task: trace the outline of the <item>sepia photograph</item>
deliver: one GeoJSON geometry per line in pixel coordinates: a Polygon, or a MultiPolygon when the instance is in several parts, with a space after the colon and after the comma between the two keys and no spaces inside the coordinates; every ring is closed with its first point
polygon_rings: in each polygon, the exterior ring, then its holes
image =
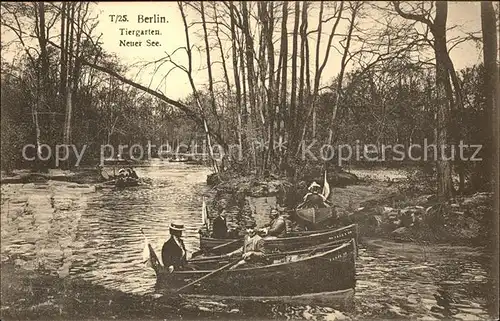
{"type": "Polygon", "coordinates": [[[1,181],[1,275],[0,320],[303,320],[326,321],[384,320],[499,320],[499,214],[500,4],[494,1],[91,1],[35,2],[1,1],[1,48],[1,181]]]}

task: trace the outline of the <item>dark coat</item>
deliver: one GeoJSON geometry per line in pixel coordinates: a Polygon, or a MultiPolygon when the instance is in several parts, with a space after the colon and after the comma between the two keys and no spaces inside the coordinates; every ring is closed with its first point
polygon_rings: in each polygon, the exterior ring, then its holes
{"type": "Polygon", "coordinates": [[[183,266],[186,262],[186,257],[182,255],[182,249],[184,249],[184,253],[186,253],[184,242],[179,238],[180,245],[181,243],[182,248],[178,246],[172,235],[169,240],[165,242],[162,248],[162,261],[164,266],[167,267],[172,265],[176,270],[183,266]]]}
{"type": "Polygon", "coordinates": [[[217,216],[213,221],[213,237],[216,238],[226,238],[227,236],[227,227],[226,220],[225,218],[221,216],[217,216]]]}
{"type": "Polygon", "coordinates": [[[304,204],[303,208],[323,208],[328,207],[327,204],[326,205],[322,196],[316,193],[310,193],[306,195],[304,204]]]}

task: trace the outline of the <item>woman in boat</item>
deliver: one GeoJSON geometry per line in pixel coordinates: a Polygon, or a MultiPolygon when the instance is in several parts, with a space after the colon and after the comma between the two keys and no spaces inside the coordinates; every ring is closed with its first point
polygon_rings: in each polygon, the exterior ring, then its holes
{"type": "Polygon", "coordinates": [[[323,208],[330,207],[329,203],[326,199],[321,193],[321,186],[315,182],[314,182],[308,187],[309,192],[304,196],[304,201],[297,207],[298,209],[303,208],[323,208]]]}
{"type": "Polygon", "coordinates": [[[264,241],[262,237],[258,234],[258,230],[254,222],[250,222],[246,224],[246,235],[244,241],[244,245],[240,248],[236,250],[225,255],[225,257],[231,258],[237,256],[241,255],[241,259],[238,263],[231,267],[232,270],[242,265],[250,263],[260,263],[265,262],[265,252],[264,241]]]}
{"type": "Polygon", "coordinates": [[[184,243],[182,239],[182,232],[184,229],[184,224],[171,223],[170,228],[170,236],[169,240],[165,242],[162,248],[162,258],[163,266],[168,268],[171,273],[175,270],[182,269],[186,264],[186,249],[184,243]]]}
{"type": "Polygon", "coordinates": [[[216,218],[215,217],[212,223],[213,227],[212,237],[215,238],[222,238],[222,239],[227,237],[227,231],[228,233],[226,218],[226,212],[225,210],[221,210],[216,218]]]}

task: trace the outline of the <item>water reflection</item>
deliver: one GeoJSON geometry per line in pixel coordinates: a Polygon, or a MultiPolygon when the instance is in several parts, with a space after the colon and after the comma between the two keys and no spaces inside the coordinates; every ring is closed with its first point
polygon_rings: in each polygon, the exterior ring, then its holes
{"type": "Polygon", "coordinates": [[[365,249],[361,249],[359,259],[357,263],[357,284],[356,288],[357,306],[357,313],[370,317],[406,318],[410,317],[472,319],[488,319],[485,294],[488,290],[487,285],[487,274],[479,262],[483,259],[481,254],[473,249],[464,247],[434,246],[425,248],[414,245],[407,245],[401,244],[402,249],[397,249],[392,242],[376,241],[383,245],[393,246],[389,251],[369,246],[365,249]]]}

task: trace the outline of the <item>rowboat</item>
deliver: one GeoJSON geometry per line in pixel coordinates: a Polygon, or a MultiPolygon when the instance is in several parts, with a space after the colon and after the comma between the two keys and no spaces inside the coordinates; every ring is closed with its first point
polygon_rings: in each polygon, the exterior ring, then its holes
{"type": "MultiPolygon", "coordinates": [[[[260,266],[241,266],[233,270],[229,269],[215,273],[202,281],[185,288],[180,293],[187,298],[203,298],[208,296],[212,299],[240,301],[255,300],[259,301],[263,300],[305,304],[323,304],[342,309],[352,307],[355,285],[355,240],[351,240],[340,245],[331,243],[294,251],[278,253],[269,255],[267,263],[260,266]]],[[[175,271],[171,273],[161,265],[153,249],[149,247],[152,266],[156,273],[157,280],[156,285],[157,289],[169,293],[177,293],[178,289],[213,272],[220,266],[225,265],[227,261],[220,260],[214,263],[209,260],[202,260],[188,263],[188,267],[180,271],[175,271]]]]}
{"type": "Polygon", "coordinates": [[[324,208],[309,208],[297,209],[295,213],[295,219],[300,222],[307,224],[311,224],[315,226],[320,225],[328,220],[336,217],[336,213],[334,207],[328,207],[324,208]]]}
{"type": "Polygon", "coordinates": [[[138,186],[139,184],[139,180],[134,178],[126,177],[128,178],[122,179],[124,178],[120,178],[116,180],[115,185],[117,187],[127,187],[138,186]]]}
{"type": "MultiPolygon", "coordinates": [[[[287,251],[339,240],[346,240],[353,239],[357,240],[357,228],[356,224],[352,224],[338,229],[332,229],[316,231],[309,231],[289,233],[287,237],[275,238],[264,238],[266,243],[266,248],[272,251],[276,250],[283,251],[287,251]]],[[[209,252],[215,254],[220,254],[229,252],[235,250],[243,245],[243,239],[219,239],[200,236],[200,248],[201,252],[209,252]]]]}

